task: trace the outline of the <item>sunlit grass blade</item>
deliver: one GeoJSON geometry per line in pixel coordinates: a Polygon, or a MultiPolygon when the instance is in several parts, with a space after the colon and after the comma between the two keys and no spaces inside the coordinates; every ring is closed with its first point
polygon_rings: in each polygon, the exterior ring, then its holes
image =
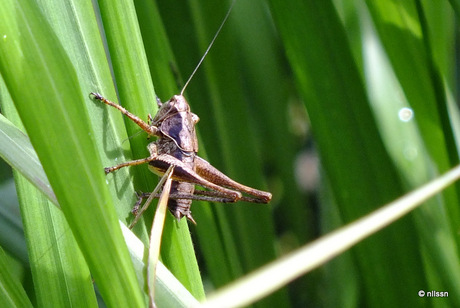
{"type": "MultiPolygon", "coordinates": [[[[297,250],[235,282],[210,296],[202,307],[219,307],[223,306],[234,307],[245,306],[250,304],[278,289],[302,275],[325,263],[364,239],[398,220],[428,199],[439,193],[460,178],[460,165],[447,173],[414,191],[343,227],[322,237],[310,244],[297,250]]],[[[457,270],[460,272],[460,268],[457,263],[457,270]]]]}
{"type": "MultiPolygon", "coordinates": [[[[417,2],[411,3],[405,2],[395,3],[389,6],[386,1],[366,1],[381,42],[403,91],[405,96],[414,112],[414,117],[426,150],[431,160],[438,172],[442,172],[459,162],[459,155],[447,106],[448,106],[444,84],[449,84],[452,78],[449,74],[450,67],[445,65],[451,56],[449,51],[453,38],[448,32],[441,35],[436,32],[436,24],[450,21],[446,14],[442,14],[446,8],[442,5],[433,7],[427,3],[417,2]],[[405,48],[399,48],[400,44],[404,44],[405,48]],[[429,19],[434,21],[428,24],[429,19]],[[441,16],[436,19],[436,14],[441,16]]],[[[460,186],[454,186],[443,193],[447,202],[444,205],[449,213],[450,222],[456,230],[460,225],[460,210],[455,204],[459,203],[460,186]]]]}
{"type": "MultiPolygon", "coordinates": [[[[436,169],[430,157],[426,155],[424,141],[419,132],[418,126],[415,120],[417,116],[408,101],[401,97],[402,91],[381,47],[370,29],[366,29],[365,63],[369,94],[373,102],[374,113],[378,116],[377,120],[385,144],[400,173],[405,180],[405,186],[409,188],[421,186],[431,179],[436,169]]],[[[450,222],[453,218],[439,210],[450,203],[446,198],[436,198],[428,200],[425,205],[412,214],[422,242],[422,255],[426,259],[426,268],[428,273],[431,267],[436,268],[437,275],[427,274],[428,283],[439,289],[451,289],[460,282],[455,270],[456,264],[458,259],[456,251],[458,249],[455,243],[456,236],[451,232],[456,229],[450,222]],[[432,240],[435,232],[437,240],[432,240]]],[[[452,190],[451,186],[448,190],[452,190]]]]}
{"type": "Polygon", "coordinates": [[[30,265],[34,279],[35,293],[39,306],[67,306],[72,305],[90,307],[97,307],[97,302],[91,277],[88,267],[62,212],[52,204],[45,196],[29,183],[26,179],[16,172],[16,186],[21,206],[21,211],[27,243],[30,265]]]}
{"type": "MultiPolygon", "coordinates": [[[[297,87],[307,110],[326,179],[329,183],[341,218],[344,223],[353,221],[403,194],[405,190],[398,172],[385,147],[372,112],[363,79],[355,58],[344,26],[331,0],[317,2],[296,0],[288,2],[270,0],[271,8],[285,48],[290,65],[293,70],[297,87]]],[[[419,270],[425,261],[419,252],[418,237],[412,216],[409,216],[376,234],[371,240],[362,242],[352,250],[360,275],[363,279],[360,290],[364,294],[373,294],[365,297],[367,305],[374,306],[379,304],[396,305],[404,295],[419,287],[420,283],[427,284],[425,275],[419,270]],[[380,286],[394,284],[394,292],[388,292],[380,286]],[[410,272],[411,276],[402,274],[400,267],[410,272]],[[394,249],[388,250],[389,241],[394,245],[394,249]],[[387,264],[384,271],[381,264],[387,264]]],[[[407,298],[413,305],[417,304],[418,298],[407,298]]],[[[329,223],[328,230],[333,226],[329,223]]]]}
{"type": "MultiPolygon", "coordinates": [[[[155,303],[160,307],[167,306],[178,307],[192,307],[198,304],[197,300],[165,266],[159,261],[157,265],[156,275],[155,296],[155,303]]],[[[140,281],[144,282],[145,264],[144,266],[145,250],[144,244],[132,233],[130,229],[120,222],[120,224],[129,250],[140,281]]]]}
{"type": "Polygon", "coordinates": [[[125,243],[121,234],[115,210],[107,200],[111,200],[105,182],[100,159],[94,155],[96,149],[93,140],[87,137],[94,134],[90,127],[88,114],[84,105],[87,99],[82,94],[73,64],[69,60],[67,54],[36,4],[29,2],[17,3],[13,1],[5,1],[0,9],[1,20],[0,31],[6,35],[0,53],[0,67],[3,77],[23,123],[51,184],[68,223],[78,242],[100,291],[108,305],[141,306],[144,302],[125,243]],[[31,82],[36,85],[27,91],[23,91],[23,85],[31,82]],[[65,146],[65,151],[55,151],[55,145],[65,146]]]}
{"type": "MultiPolygon", "coordinates": [[[[11,147],[8,151],[0,151],[7,155],[16,154],[11,164],[21,167],[14,170],[15,184],[20,206],[23,227],[27,244],[28,258],[33,277],[36,302],[41,306],[75,306],[96,307],[97,303],[93,285],[88,267],[67,223],[63,214],[50,200],[55,198],[54,193],[48,196],[32,185],[33,181],[47,184],[47,180],[36,154],[25,135],[17,134],[18,129],[10,126],[7,145],[11,147]],[[19,172],[30,174],[33,170],[38,170],[34,177],[27,179],[19,172]]],[[[8,117],[18,125],[22,125],[10,98],[3,94],[2,110],[8,117]]],[[[50,191],[50,184],[38,186],[46,192],[50,191]]]]}
{"type": "Polygon", "coordinates": [[[458,162],[458,154],[454,155],[449,154],[446,150],[457,152],[456,148],[450,148],[452,135],[452,129],[447,118],[447,105],[444,91],[441,84],[438,68],[435,66],[434,49],[438,46],[431,46],[431,40],[423,4],[400,2],[389,7],[385,1],[366,1],[380,38],[398,79],[407,98],[417,114],[416,119],[428,149],[441,170],[450,164],[449,160],[456,156],[458,162]],[[404,51],[395,46],[403,41],[405,45],[404,51]],[[435,130],[428,124],[427,117],[433,123],[437,123],[435,130]],[[444,128],[448,130],[442,132],[444,128]]]}

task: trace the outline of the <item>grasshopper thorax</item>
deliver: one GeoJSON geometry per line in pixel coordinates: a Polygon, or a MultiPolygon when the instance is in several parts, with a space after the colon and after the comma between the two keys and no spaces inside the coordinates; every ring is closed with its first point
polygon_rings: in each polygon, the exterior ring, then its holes
{"type": "Polygon", "coordinates": [[[182,152],[195,153],[198,151],[198,145],[195,130],[195,124],[199,121],[199,117],[190,111],[190,106],[183,95],[174,95],[170,100],[162,104],[158,112],[154,118],[153,123],[167,139],[164,141],[172,140],[182,152]]]}

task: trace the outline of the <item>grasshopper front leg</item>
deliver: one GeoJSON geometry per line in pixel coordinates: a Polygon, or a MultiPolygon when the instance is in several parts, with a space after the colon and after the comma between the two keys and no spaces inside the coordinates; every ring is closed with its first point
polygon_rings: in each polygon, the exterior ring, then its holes
{"type": "MultiPolygon", "coordinates": [[[[99,101],[105,104],[113,107],[117,109],[125,115],[134,122],[142,129],[148,134],[152,136],[160,136],[160,133],[157,127],[148,123],[145,122],[137,116],[133,114],[124,108],[122,106],[110,101],[105,98],[100,94],[99,93],[91,92],[90,97],[99,101]]],[[[150,114],[149,116],[149,120],[151,118],[150,114]]]]}

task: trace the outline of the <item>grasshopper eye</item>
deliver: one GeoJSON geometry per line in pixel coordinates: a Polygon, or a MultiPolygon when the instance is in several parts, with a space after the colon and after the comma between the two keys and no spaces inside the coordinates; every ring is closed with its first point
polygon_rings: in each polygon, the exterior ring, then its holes
{"type": "Polygon", "coordinates": [[[199,122],[200,118],[195,114],[193,113],[191,114],[192,116],[192,120],[195,124],[199,122]]]}

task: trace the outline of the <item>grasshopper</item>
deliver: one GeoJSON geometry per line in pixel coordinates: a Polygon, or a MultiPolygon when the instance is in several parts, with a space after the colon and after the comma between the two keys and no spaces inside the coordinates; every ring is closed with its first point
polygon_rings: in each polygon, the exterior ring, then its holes
{"type": "MultiPolygon", "coordinates": [[[[173,166],[172,183],[169,195],[168,210],[179,220],[184,217],[196,224],[190,210],[192,200],[199,200],[228,203],[239,201],[244,201],[256,203],[268,203],[272,197],[271,193],[255,189],[236,182],[214,167],[208,162],[197,155],[198,149],[198,142],[195,130],[195,126],[199,119],[197,115],[191,112],[190,107],[183,94],[187,86],[210,49],[228,16],[228,13],[200,61],[181,91],[179,95],[174,95],[171,99],[164,103],[157,97],[157,102],[159,109],[155,117],[148,115],[148,123],[144,121],[121,106],[108,100],[98,93],[91,92],[90,96],[94,99],[117,109],[135,123],[150,136],[158,138],[147,146],[150,155],[146,158],[130,161],[111,167],[105,168],[106,175],[124,167],[138,165],[146,163],[151,171],[162,177],[170,166],[173,166]],[[211,191],[195,190],[195,185],[199,185],[211,191]],[[249,195],[244,197],[242,193],[249,195]]],[[[149,197],[150,193],[138,194],[139,199],[133,211],[137,218],[137,209],[143,199],[149,197]]],[[[154,198],[159,198],[160,194],[156,194],[154,198]]]]}

